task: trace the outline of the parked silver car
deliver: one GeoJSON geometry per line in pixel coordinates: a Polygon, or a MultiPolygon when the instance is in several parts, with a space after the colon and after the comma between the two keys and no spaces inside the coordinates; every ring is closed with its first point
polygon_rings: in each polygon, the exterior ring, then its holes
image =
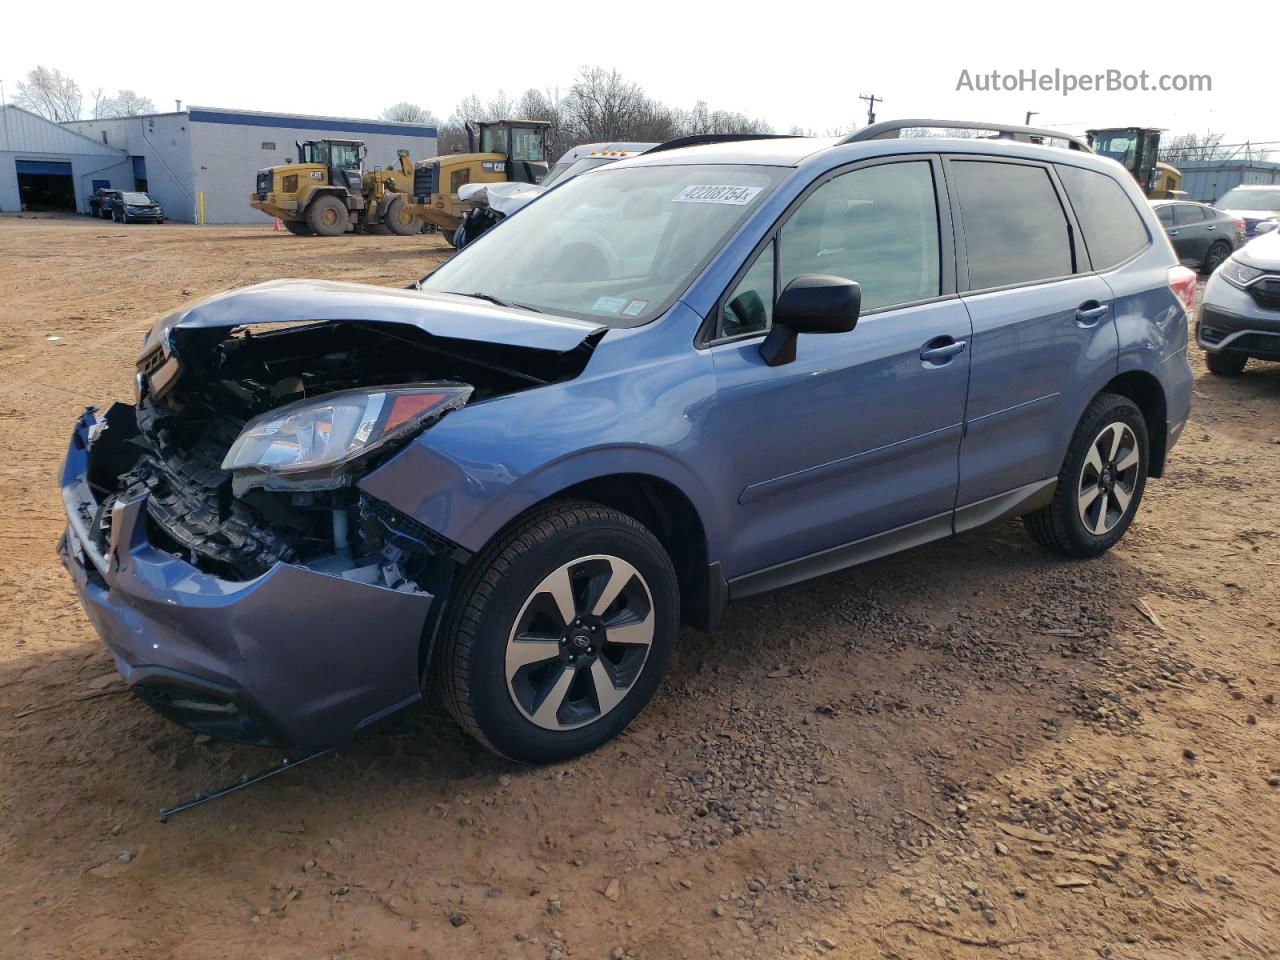
{"type": "Polygon", "coordinates": [[[1236,375],[1242,372],[1250,358],[1280,361],[1280,231],[1272,230],[1249,242],[1216,270],[1206,285],[1197,328],[1197,342],[1206,352],[1206,363],[1209,370],[1218,375],[1236,375]]]}
{"type": "Polygon", "coordinates": [[[1234,188],[1220,198],[1213,206],[1244,221],[1247,237],[1251,238],[1266,231],[1274,229],[1280,221],[1280,185],[1242,185],[1234,188]]]}

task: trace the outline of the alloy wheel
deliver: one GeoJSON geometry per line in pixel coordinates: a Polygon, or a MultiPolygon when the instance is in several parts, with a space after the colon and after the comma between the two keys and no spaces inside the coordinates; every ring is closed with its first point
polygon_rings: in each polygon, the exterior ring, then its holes
{"type": "Polygon", "coordinates": [[[1085,529],[1095,536],[1105,536],[1123,519],[1130,507],[1139,477],[1141,459],[1137,439],[1132,428],[1124,422],[1116,421],[1104,426],[1090,446],[1080,473],[1077,488],[1077,508],[1079,517],[1085,529]]]}
{"type": "Polygon", "coordinates": [[[545,577],[524,603],[507,640],[505,670],[509,694],[520,713],[533,724],[552,731],[572,730],[595,722],[617,707],[635,685],[645,666],[654,639],[655,623],[652,594],[646,581],[633,565],[613,555],[592,555],[568,562],[545,577]]]}

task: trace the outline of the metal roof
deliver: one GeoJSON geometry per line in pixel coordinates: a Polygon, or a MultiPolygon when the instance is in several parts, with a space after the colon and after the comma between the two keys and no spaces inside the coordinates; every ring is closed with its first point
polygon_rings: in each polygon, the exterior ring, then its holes
{"type": "Polygon", "coordinates": [[[0,151],[18,153],[64,155],[90,155],[124,159],[128,156],[125,151],[108,145],[12,104],[2,104],[0,108],[0,151]]]}

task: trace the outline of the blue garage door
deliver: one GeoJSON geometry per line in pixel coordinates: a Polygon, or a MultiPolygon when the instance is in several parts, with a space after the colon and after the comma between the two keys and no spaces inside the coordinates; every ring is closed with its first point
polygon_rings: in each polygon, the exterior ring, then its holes
{"type": "Polygon", "coordinates": [[[18,175],[59,175],[72,176],[72,164],[68,162],[63,162],[43,160],[27,160],[17,159],[16,164],[18,175]]]}

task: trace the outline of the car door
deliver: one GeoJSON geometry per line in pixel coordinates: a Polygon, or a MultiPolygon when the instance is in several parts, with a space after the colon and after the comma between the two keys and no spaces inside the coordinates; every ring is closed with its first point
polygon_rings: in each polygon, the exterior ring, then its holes
{"type": "Polygon", "coordinates": [[[950,532],[957,477],[957,458],[968,376],[970,322],[954,291],[954,259],[948,210],[938,158],[917,155],[849,167],[816,181],[763,242],[723,298],[710,347],[719,389],[705,438],[717,450],[717,482],[730,502],[725,527],[731,531],[725,564],[734,596],[774,587],[950,532]],[[777,295],[796,275],[817,272],[857,280],[862,286],[862,313],[854,330],[846,333],[800,335],[794,361],[773,367],[759,353],[777,295]]]}
{"type": "Polygon", "coordinates": [[[1001,504],[1015,506],[1020,498],[1037,496],[1058,473],[1065,453],[1064,429],[1068,438],[1082,409],[1082,396],[1117,365],[1118,340],[1112,315],[1112,290],[1102,278],[1090,272],[1079,229],[1055,173],[1048,164],[983,157],[952,157],[946,163],[957,219],[958,282],[973,325],[969,392],[960,458],[956,527],[960,531],[999,514],[1001,504]]]}
{"type": "Polygon", "coordinates": [[[1210,226],[1205,217],[1206,209],[1197,204],[1179,203],[1174,205],[1174,213],[1173,228],[1169,233],[1179,259],[1184,263],[1195,264],[1202,262],[1214,235],[1206,229],[1210,226]]]}
{"type": "Polygon", "coordinates": [[[1177,245],[1176,238],[1172,235],[1174,230],[1174,211],[1177,204],[1165,204],[1156,208],[1157,217],[1176,254],[1180,261],[1184,258],[1177,245]]]}

